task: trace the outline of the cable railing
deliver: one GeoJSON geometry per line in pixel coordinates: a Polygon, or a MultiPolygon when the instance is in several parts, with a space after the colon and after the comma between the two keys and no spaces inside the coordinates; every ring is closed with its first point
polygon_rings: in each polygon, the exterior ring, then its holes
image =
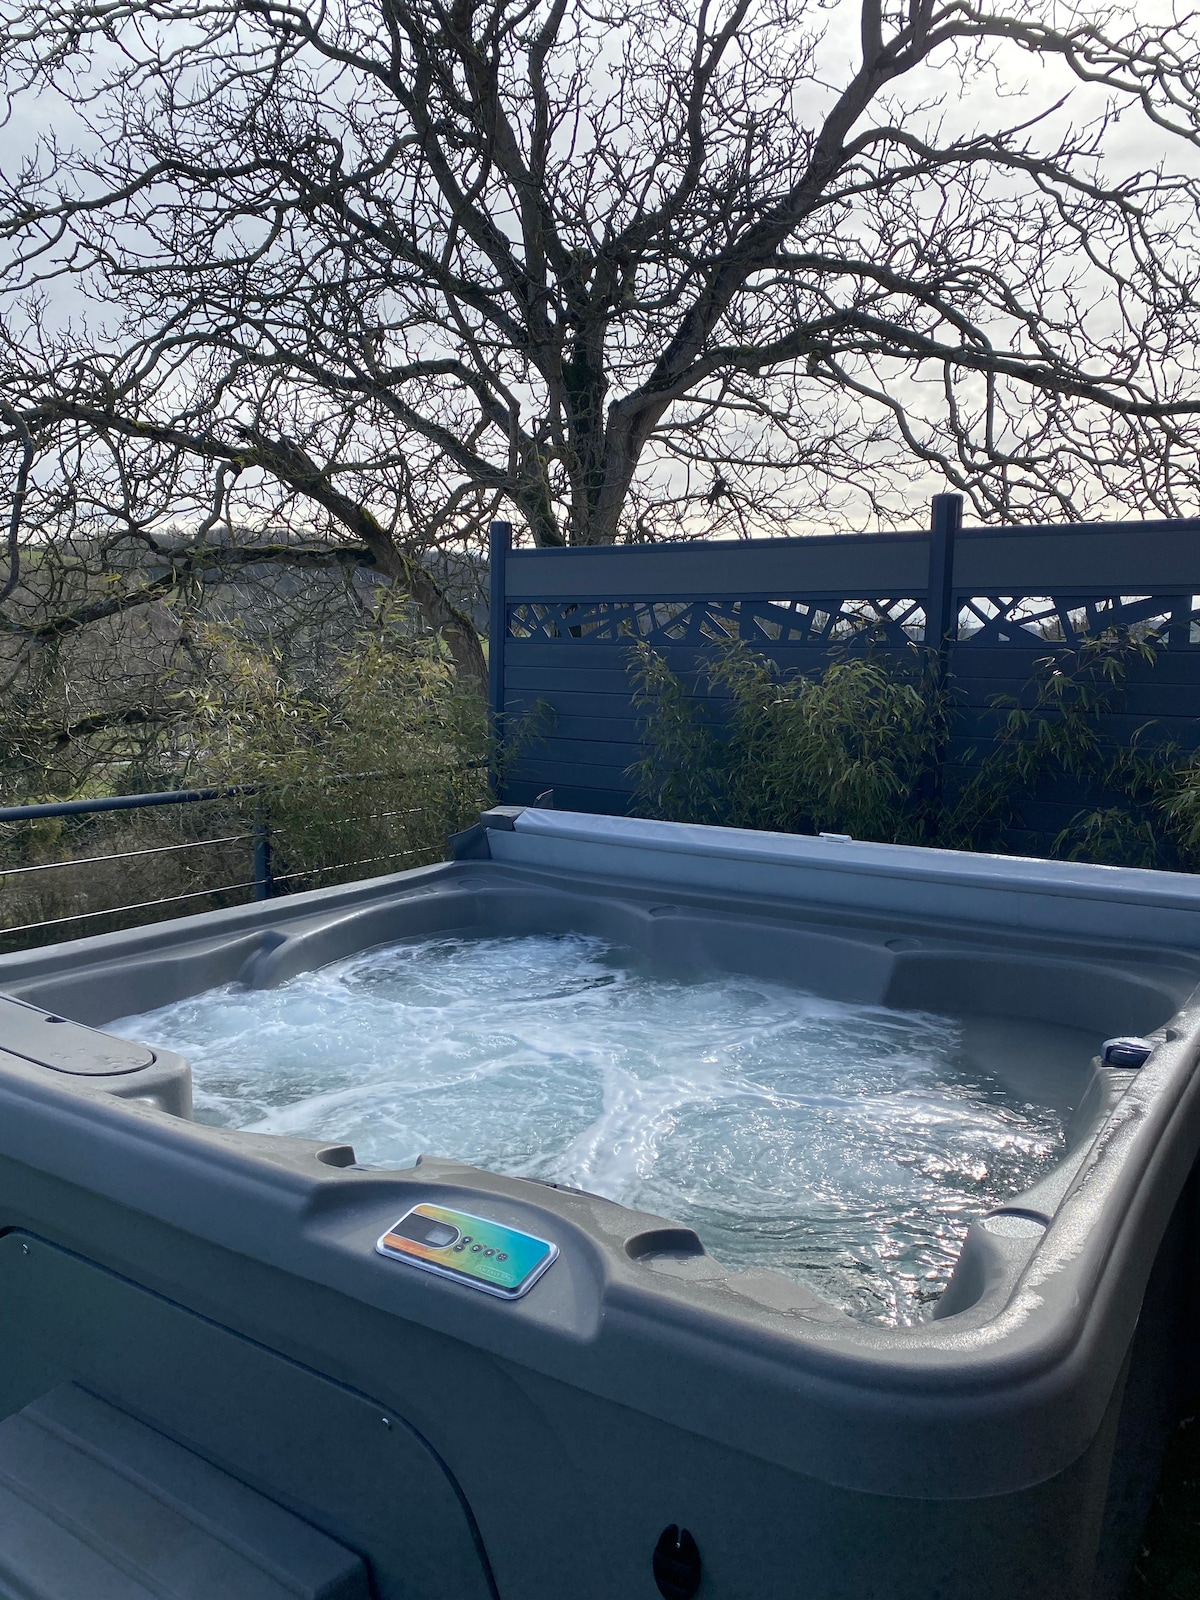
{"type": "Polygon", "coordinates": [[[346,774],[325,783],[383,785],[375,804],[358,810],[340,805],[320,818],[323,838],[346,842],[334,859],[314,858],[291,838],[286,820],[281,833],[273,808],[292,785],[245,784],[0,807],[0,949],[12,950],[162,920],[176,914],[267,899],[310,887],[439,859],[447,833],[467,819],[461,803],[398,804],[391,788],[413,780],[468,780],[482,802],[485,764],[471,761],[457,766],[346,774]],[[114,828],[153,829],[153,837],[114,838],[114,828]],[[178,838],[188,828],[199,836],[178,838]]]}

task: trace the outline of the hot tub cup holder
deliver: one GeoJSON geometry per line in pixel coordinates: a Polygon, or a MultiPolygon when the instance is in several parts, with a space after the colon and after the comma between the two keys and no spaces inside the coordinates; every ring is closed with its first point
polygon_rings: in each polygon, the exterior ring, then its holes
{"type": "Polygon", "coordinates": [[[320,1148],[315,1154],[315,1159],[323,1165],[336,1168],[349,1168],[357,1165],[357,1159],[353,1146],[346,1144],[337,1144],[320,1148]]]}
{"type": "Polygon", "coordinates": [[[674,1260],[684,1257],[705,1257],[706,1253],[703,1243],[692,1229],[681,1226],[668,1226],[660,1228],[644,1230],[626,1239],[624,1246],[625,1253],[633,1260],[652,1265],[659,1257],[674,1260]]]}
{"type": "Polygon", "coordinates": [[[1012,1239],[1039,1239],[1049,1226],[1051,1220],[1041,1213],[1020,1208],[1008,1207],[989,1212],[979,1220],[979,1225],[988,1233],[997,1237],[1012,1239]]]}

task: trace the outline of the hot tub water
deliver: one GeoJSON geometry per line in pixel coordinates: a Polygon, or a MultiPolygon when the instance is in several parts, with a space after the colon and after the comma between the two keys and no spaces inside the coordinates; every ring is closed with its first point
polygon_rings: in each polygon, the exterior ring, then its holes
{"type": "Polygon", "coordinates": [[[856,1315],[893,1324],[913,1322],[946,1285],[970,1221],[1045,1174],[1062,1154],[1062,1084],[1050,1074],[1037,1102],[1029,1100],[1029,1073],[1006,1079],[980,1060],[979,1026],[927,1013],[832,1002],[782,984],[727,974],[665,979],[600,939],[573,934],[473,939],[444,937],[371,950],[263,992],[231,985],[107,1025],[107,1030],[176,1050],[192,1062],[197,1119],[254,1131],[350,1142],[365,1165],[406,1166],[426,1151],[505,1173],[566,1183],[693,1226],[714,1258],[734,1267],[767,1266],[799,1278],[856,1315]]]}

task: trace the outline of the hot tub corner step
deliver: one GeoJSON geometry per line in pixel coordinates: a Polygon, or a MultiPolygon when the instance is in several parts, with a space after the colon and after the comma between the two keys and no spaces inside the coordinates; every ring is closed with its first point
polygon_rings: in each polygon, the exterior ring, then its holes
{"type": "Polygon", "coordinates": [[[169,1439],[75,1385],[67,1384],[46,1394],[0,1424],[0,1596],[18,1595],[27,1600],[232,1600],[367,1600],[369,1589],[362,1559],[307,1523],[169,1439]]]}

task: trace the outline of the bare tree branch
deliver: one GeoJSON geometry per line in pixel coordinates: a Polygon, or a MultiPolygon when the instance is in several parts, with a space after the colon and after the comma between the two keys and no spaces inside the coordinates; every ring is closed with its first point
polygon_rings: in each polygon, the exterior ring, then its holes
{"type": "Polygon", "coordinates": [[[1061,508],[1194,511],[1199,503],[1200,187],[1187,148],[1200,141],[1200,31],[1190,14],[1156,20],[1088,3],[960,0],[635,0],[602,15],[577,0],[502,0],[474,9],[433,0],[371,0],[351,9],[282,0],[0,0],[0,65],[12,103],[51,88],[72,119],[0,179],[2,449],[34,444],[23,516],[43,544],[67,526],[119,527],[152,558],[164,527],[285,526],[303,540],[354,541],[417,599],[463,669],[481,681],[483,650],[433,557],[473,546],[500,505],[541,545],[775,529],[824,520],[904,517],[912,498],[948,477],[987,518],[1023,519],[1061,508]],[[1134,116],[1155,145],[1136,171],[1124,130],[1134,116]]]}

